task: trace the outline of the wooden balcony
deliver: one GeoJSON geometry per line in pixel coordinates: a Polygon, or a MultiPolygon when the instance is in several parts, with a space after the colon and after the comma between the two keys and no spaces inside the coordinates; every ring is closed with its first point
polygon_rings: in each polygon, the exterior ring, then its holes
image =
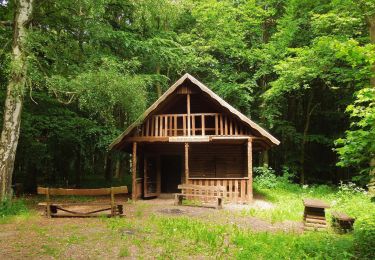
{"type": "Polygon", "coordinates": [[[250,130],[237,120],[227,115],[218,113],[191,113],[190,115],[186,114],[163,114],[151,116],[141,127],[139,134],[139,136],[146,137],[164,137],[187,136],[242,136],[250,134],[250,130]]]}

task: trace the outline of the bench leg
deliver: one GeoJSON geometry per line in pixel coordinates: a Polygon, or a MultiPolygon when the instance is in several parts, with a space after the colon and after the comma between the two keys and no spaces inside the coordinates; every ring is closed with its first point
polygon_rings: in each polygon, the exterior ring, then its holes
{"type": "Polygon", "coordinates": [[[222,198],[217,198],[217,207],[215,208],[219,209],[222,209],[222,198]]]}
{"type": "Polygon", "coordinates": [[[118,215],[122,215],[123,213],[123,206],[124,205],[121,204],[117,205],[117,211],[118,215]]]}
{"type": "Polygon", "coordinates": [[[182,205],[183,197],[183,195],[179,194],[175,194],[175,205],[182,205]]]}

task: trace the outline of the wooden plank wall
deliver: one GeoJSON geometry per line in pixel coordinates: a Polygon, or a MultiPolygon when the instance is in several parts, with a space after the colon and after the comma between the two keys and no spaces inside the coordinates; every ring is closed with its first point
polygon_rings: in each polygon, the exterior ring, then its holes
{"type": "Polygon", "coordinates": [[[229,145],[231,144],[190,144],[189,157],[190,155],[190,177],[217,178],[238,178],[247,177],[246,162],[246,147],[241,144],[229,145]]]}

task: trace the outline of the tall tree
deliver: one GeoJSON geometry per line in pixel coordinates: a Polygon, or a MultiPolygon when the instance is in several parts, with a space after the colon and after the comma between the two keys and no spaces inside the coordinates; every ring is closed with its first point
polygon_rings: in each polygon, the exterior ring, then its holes
{"type": "Polygon", "coordinates": [[[27,30],[26,28],[32,14],[33,0],[18,0],[16,3],[16,9],[13,23],[14,33],[13,37],[11,70],[8,84],[4,110],[3,125],[0,142],[0,200],[5,200],[11,196],[11,185],[17,146],[19,137],[21,121],[22,101],[27,75],[27,69],[26,56],[24,48],[26,39],[27,30]]]}

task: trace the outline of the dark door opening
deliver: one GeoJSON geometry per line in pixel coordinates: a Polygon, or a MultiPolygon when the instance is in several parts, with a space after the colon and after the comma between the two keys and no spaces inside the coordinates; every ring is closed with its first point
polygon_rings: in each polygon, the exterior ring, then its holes
{"type": "Polygon", "coordinates": [[[177,186],[182,183],[181,182],[181,173],[182,169],[181,160],[181,156],[177,155],[164,155],[166,156],[161,156],[161,192],[166,193],[171,193],[178,192],[177,186]]]}

